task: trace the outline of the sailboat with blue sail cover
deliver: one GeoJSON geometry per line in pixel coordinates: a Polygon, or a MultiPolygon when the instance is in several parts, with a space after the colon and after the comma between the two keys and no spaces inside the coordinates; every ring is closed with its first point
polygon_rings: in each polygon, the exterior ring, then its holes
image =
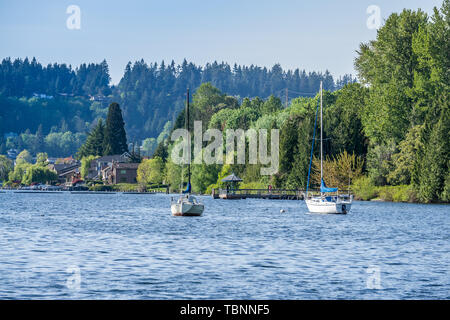
{"type": "Polygon", "coordinates": [[[327,187],[323,178],[323,133],[322,126],[323,122],[322,118],[323,112],[323,94],[322,81],[320,84],[320,146],[321,178],[320,195],[309,195],[309,186],[314,144],[317,119],[317,109],[315,120],[313,138],[309,167],[305,201],[308,208],[309,212],[314,213],[341,214],[346,214],[350,211],[353,199],[353,196],[346,194],[339,194],[338,188],[327,187]]]}
{"type": "MultiPolygon", "coordinates": [[[[204,204],[198,201],[197,198],[191,195],[191,184],[190,161],[188,164],[188,182],[186,190],[185,189],[177,200],[172,198],[171,203],[171,209],[172,215],[177,216],[201,216],[204,210],[204,204]]],[[[189,132],[189,89],[187,89],[186,108],[185,125],[188,132],[189,132]]]]}

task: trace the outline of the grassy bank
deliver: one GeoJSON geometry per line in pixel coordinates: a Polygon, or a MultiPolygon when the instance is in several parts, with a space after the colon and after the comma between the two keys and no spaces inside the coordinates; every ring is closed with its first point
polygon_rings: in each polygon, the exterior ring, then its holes
{"type": "Polygon", "coordinates": [[[352,190],[355,196],[355,200],[378,200],[382,201],[403,202],[417,202],[416,193],[410,185],[388,186],[375,186],[368,177],[362,177],[354,182],[352,186],[352,190]]]}
{"type": "Polygon", "coordinates": [[[90,191],[100,191],[123,192],[163,192],[167,191],[165,186],[157,185],[149,185],[144,187],[144,186],[138,184],[120,183],[119,184],[111,185],[98,184],[92,185],[89,188],[90,191]]]}

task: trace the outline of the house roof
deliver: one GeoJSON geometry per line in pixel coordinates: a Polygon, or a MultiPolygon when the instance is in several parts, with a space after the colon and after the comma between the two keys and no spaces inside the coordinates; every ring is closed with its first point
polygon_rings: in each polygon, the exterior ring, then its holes
{"type": "Polygon", "coordinates": [[[139,165],[139,163],[115,163],[114,166],[114,168],[119,169],[137,169],[139,165]]]}
{"type": "Polygon", "coordinates": [[[125,162],[129,159],[124,155],[126,154],[121,154],[123,155],[111,155],[105,156],[95,159],[96,162],[113,162],[111,161],[120,162],[125,162]]]}
{"type": "Polygon", "coordinates": [[[226,177],[221,180],[223,182],[238,182],[243,181],[242,179],[237,176],[233,173],[232,174],[226,177]]]}
{"type": "Polygon", "coordinates": [[[80,165],[78,162],[77,163],[65,164],[64,163],[60,164],[50,164],[50,167],[57,172],[58,175],[71,171],[79,167],[80,165]]]}

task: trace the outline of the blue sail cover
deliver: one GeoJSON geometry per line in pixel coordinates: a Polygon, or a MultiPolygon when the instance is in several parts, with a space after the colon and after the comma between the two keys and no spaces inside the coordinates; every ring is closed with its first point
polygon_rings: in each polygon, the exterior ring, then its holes
{"type": "Polygon", "coordinates": [[[323,179],[321,181],[321,189],[320,187],[321,192],[337,192],[338,188],[331,188],[327,187],[323,179]]]}
{"type": "Polygon", "coordinates": [[[183,193],[190,193],[191,191],[191,185],[192,184],[188,183],[186,190],[183,191],[183,193]]]}

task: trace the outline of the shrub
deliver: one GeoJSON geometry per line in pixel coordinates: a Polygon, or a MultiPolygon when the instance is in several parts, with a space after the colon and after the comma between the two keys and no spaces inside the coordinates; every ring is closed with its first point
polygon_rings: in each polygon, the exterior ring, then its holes
{"type": "Polygon", "coordinates": [[[114,191],[113,186],[109,185],[92,185],[94,186],[90,186],[89,189],[91,191],[114,191]]]}
{"type": "Polygon", "coordinates": [[[365,176],[362,176],[354,181],[351,189],[355,195],[355,199],[360,200],[370,200],[376,198],[378,195],[378,191],[377,187],[373,184],[370,178],[365,176]]]}
{"type": "Polygon", "coordinates": [[[140,186],[136,184],[135,184],[119,183],[121,184],[112,185],[112,190],[116,191],[127,192],[135,192],[140,191],[140,186]]]}
{"type": "Polygon", "coordinates": [[[251,182],[245,183],[241,182],[239,186],[240,189],[268,189],[268,184],[266,183],[264,183],[256,181],[255,182],[251,182]]]}

